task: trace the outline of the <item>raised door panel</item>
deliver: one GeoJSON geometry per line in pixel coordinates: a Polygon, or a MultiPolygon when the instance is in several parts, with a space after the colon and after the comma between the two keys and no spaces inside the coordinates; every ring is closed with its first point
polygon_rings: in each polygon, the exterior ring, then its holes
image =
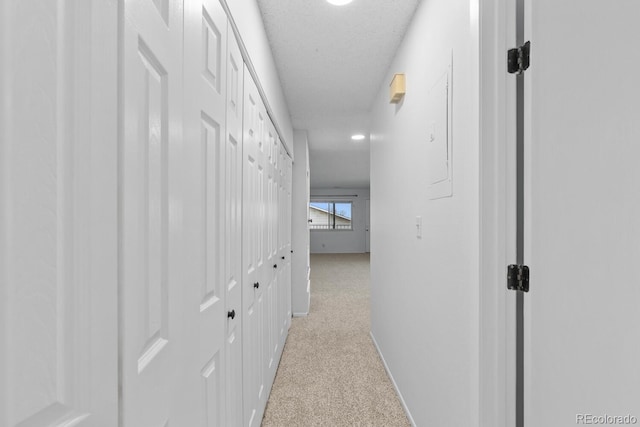
{"type": "MultiPolygon", "coordinates": [[[[267,372],[268,386],[272,383],[277,368],[276,357],[276,352],[279,345],[277,340],[275,331],[277,326],[275,319],[277,316],[277,288],[275,285],[273,264],[276,262],[270,248],[271,248],[273,239],[273,230],[270,224],[271,218],[273,214],[271,210],[273,171],[270,155],[265,157],[265,168],[269,177],[265,180],[264,190],[265,196],[261,202],[265,215],[261,218],[265,240],[262,250],[266,259],[266,267],[263,273],[264,281],[267,285],[265,300],[264,320],[265,348],[265,358],[264,362],[266,366],[265,371],[267,372]]],[[[270,154],[273,146],[273,142],[277,137],[274,125],[269,118],[267,118],[264,132],[265,148],[270,154]]]]}
{"type": "Polygon", "coordinates": [[[260,113],[263,108],[261,98],[250,74],[245,72],[244,81],[243,175],[243,252],[242,263],[243,285],[242,294],[243,316],[243,379],[244,425],[251,426],[260,424],[260,407],[265,394],[263,355],[264,346],[263,321],[263,309],[265,284],[261,282],[261,269],[264,264],[263,250],[260,246],[262,233],[260,220],[261,186],[264,173],[261,148],[263,141],[263,121],[260,113]]]}
{"type": "Polygon", "coordinates": [[[243,356],[242,349],[242,333],[241,320],[236,310],[235,319],[229,318],[226,333],[225,354],[227,362],[226,366],[226,370],[223,374],[226,380],[226,408],[225,415],[226,425],[231,426],[235,426],[242,425],[243,416],[242,367],[242,360],[243,356]]]}
{"type": "Polygon", "coordinates": [[[248,145],[254,142],[245,138],[244,160],[243,205],[243,280],[244,288],[242,293],[243,315],[243,388],[245,412],[245,425],[254,425],[261,392],[261,343],[262,304],[256,257],[256,211],[257,163],[254,150],[249,149],[248,145]]]}
{"type": "Polygon", "coordinates": [[[287,308],[288,304],[287,297],[288,297],[285,270],[286,260],[287,258],[285,253],[286,245],[286,227],[287,217],[286,203],[288,199],[285,188],[286,186],[286,165],[285,158],[286,154],[283,146],[278,138],[278,168],[277,172],[278,176],[277,191],[278,195],[277,208],[278,211],[277,216],[277,233],[278,239],[277,243],[278,263],[278,281],[279,307],[278,311],[279,321],[279,339],[282,345],[284,345],[285,335],[287,328],[287,308]]]}
{"type": "Polygon", "coordinates": [[[184,78],[185,89],[184,102],[185,167],[183,172],[185,201],[183,212],[185,220],[185,249],[187,267],[182,294],[185,304],[185,323],[190,325],[183,344],[182,360],[188,365],[177,399],[185,401],[187,414],[181,414],[180,425],[225,426],[226,422],[227,393],[226,388],[227,359],[225,350],[227,323],[225,276],[224,272],[225,194],[226,153],[225,147],[227,100],[227,17],[219,2],[214,0],[186,0],[185,5],[184,78]]]}
{"type": "Polygon", "coordinates": [[[117,60],[117,7],[96,1],[73,3],[62,1],[5,2],[0,8],[0,25],[3,29],[3,48],[0,52],[0,94],[4,102],[0,111],[0,259],[0,426],[111,426],[117,424],[117,148],[113,143],[117,136],[117,77],[115,69],[105,69],[103,61],[110,63],[117,60]],[[102,25],[101,19],[110,20],[113,25],[102,25]],[[99,45],[101,55],[92,55],[99,45]]]}
{"type": "MultiPolygon", "coordinates": [[[[267,244],[266,250],[267,256],[267,264],[271,266],[276,262],[277,250],[277,228],[275,224],[277,220],[277,209],[274,207],[277,200],[277,193],[274,191],[277,187],[277,171],[275,168],[273,160],[273,155],[270,155],[267,167],[267,198],[265,206],[266,212],[267,244]]],[[[271,279],[274,273],[271,269],[267,274],[267,279],[271,279]]],[[[273,150],[273,144],[272,141],[269,145],[271,153],[273,150]]],[[[269,139],[277,141],[277,137],[272,137],[269,139]]]]}
{"type": "MultiPolygon", "coordinates": [[[[267,150],[269,138],[269,131],[268,127],[270,123],[264,104],[258,94],[256,86],[251,84],[251,93],[256,99],[255,111],[253,111],[255,127],[254,144],[258,174],[256,182],[256,193],[254,199],[254,208],[255,213],[253,218],[256,237],[255,255],[257,272],[257,279],[260,283],[260,288],[255,290],[260,318],[256,320],[258,327],[256,332],[259,336],[257,343],[260,347],[258,369],[260,378],[257,398],[259,409],[266,405],[267,394],[270,386],[270,369],[272,365],[269,351],[270,345],[270,337],[269,333],[270,327],[271,308],[269,304],[272,294],[272,288],[269,276],[271,267],[267,261],[268,255],[266,250],[267,244],[266,209],[267,177],[269,165],[267,150]]],[[[262,412],[258,411],[256,417],[261,418],[262,412]]]]}
{"type": "Polygon", "coordinates": [[[279,223],[280,219],[279,215],[280,203],[280,172],[277,166],[278,162],[276,161],[273,166],[273,174],[271,183],[272,187],[271,214],[271,219],[270,223],[272,234],[271,250],[270,252],[276,269],[279,256],[279,248],[280,242],[279,229],[280,231],[279,223]]]}
{"type": "Polygon", "coordinates": [[[286,212],[285,227],[285,251],[284,249],[286,260],[285,270],[286,284],[286,291],[287,295],[285,299],[286,303],[286,314],[287,318],[286,323],[286,328],[290,328],[292,315],[291,300],[292,272],[292,180],[293,166],[291,158],[287,156],[286,159],[287,166],[285,191],[286,193],[286,203],[285,208],[286,212]]]}
{"type": "Polygon", "coordinates": [[[223,284],[226,295],[226,313],[234,313],[234,317],[228,317],[226,335],[226,394],[227,400],[226,425],[242,425],[243,415],[243,337],[245,320],[243,311],[242,296],[243,273],[242,260],[243,255],[242,248],[242,187],[243,149],[242,145],[243,133],[243,86],[244,66],[239,47],[230,25],[227,32],[226,88],[226,134],[224,144],[224,244],[223,267],[224,271],[223,284]]]}
{"type": "MultiPolygon", "coordinates": [[[[280,302],[281,298],[281,292],[278,284],[277,263],[277,246],[278,238],[277,234],[278,230],[277,224],[278,218],[277,204],[278,196],[278,173],[275,167],[275,162],[270,162],[269,168],[267,209],[269,213],[267,220],[268,238],[267,254],[268,258],[268,264],[273,267],[268,272],[268,279],[272,298],[270,302],[270,316],[269,320],[270,324],[269,333],[270,346],[271,350],[270,355],[275,361],[274,369],[277,369],[277,355],[281,348],[281,343],[279,337],[280,302]]],[[[277,142],[277,136],[273,139],[277,142]]],[[[272,142],[271,147],[276,146],[272,142]]],[[[276,153],[275,149],[271,152],[276,153]]],[[[274,154],[271,159],[275,158],[274,154]]]]}
{"type": "Polygon", "coordinates": [[[121,418],[124,426],[167,425],[175,411],[172,396],[175,381],[173,373],[180,362],[178,357],[183,307],[180,303],[181,279],[184,268],[181,258],[182,217],[183,199],[181,178],[182,166],[182,6],[181,1],[167,0],[161,4],[148,0],[125,2],[123,33],[123,95],[120,190],[121,242],[120,267],[122,390],[121,418]]]}
{"type": "Polygon", "coordinates": [[[524,295],[525,333],[525,427],[625,423],[624,416],[640,417],[640,328],[640,281],[631,271],[640,258],[640,170],[637,165],[640,154],[640,101],[640,90],[635,73],[624,72],[640,66],[640,55],[626,46],[629,40],[639,40],[640,2],[629,0],[607,3],[591,0],[557,2],[550,0],[527,1],[525,30],[532,45],[532,64],[524,74],[525,88],[525,241],[524,262],[531,268],[531,291],[524,295]],[[566,54],[569,49],[574,57],[582,58],[580,72],[565,73],[574,62],[566,54]]]}

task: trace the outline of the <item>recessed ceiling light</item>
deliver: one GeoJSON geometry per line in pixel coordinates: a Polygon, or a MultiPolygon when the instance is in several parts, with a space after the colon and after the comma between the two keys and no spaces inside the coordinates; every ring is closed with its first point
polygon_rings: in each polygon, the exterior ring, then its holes
{"type": "Polygon", "coordinates": [[[327,0],[327,2],[333,5],[340,6],[342,6],[348,4],[352,2],[352,0],[327,0]]]}
{"type": "Polygon", "coordinates": [[[354,134],[356,135],[352,135],[351,139],[355,141],[360,141],[365,139],[365,135],[361,134],[354,134]]]}

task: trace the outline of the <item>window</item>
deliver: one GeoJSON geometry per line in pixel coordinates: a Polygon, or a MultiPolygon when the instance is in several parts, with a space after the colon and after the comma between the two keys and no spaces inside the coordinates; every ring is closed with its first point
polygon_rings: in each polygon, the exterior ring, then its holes
{"type": "Polygon", "coordinates": [[[352,221],[352,202],[341,202],[329,201],[317,202],[310,202],[309,210],[310,212],[310,230],[336,230],[340,231],[349,230],[353,230],[352,221]]]}

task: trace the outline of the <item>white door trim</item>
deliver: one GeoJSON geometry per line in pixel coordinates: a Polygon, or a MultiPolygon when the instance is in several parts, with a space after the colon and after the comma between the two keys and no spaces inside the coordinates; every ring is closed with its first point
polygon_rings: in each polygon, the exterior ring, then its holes
{"type": "Polygon", "coordinates": [[[479,2],[480,64],[480,217],[480,362],[479,377],[480,391],[480,414],[479,425],[485,427],[511,427],[515,419],[515,323],[515,293],[506,290],[506,266],[515,262],[516,248],[516,195],[514,162],[515,158],[515,79],[506,72],[506,51],[515,44],[515,0],[488,0],[479,2]]]}

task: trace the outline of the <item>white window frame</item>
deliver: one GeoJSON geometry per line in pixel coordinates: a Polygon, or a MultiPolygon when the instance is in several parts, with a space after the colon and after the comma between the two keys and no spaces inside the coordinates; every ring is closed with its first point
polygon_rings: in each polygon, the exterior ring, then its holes
{"type": "Polygon", "coordinates": [[[328,215],[333,216],[333,228],[330,223],[328,228],[314,228],[314,225],[318,225],[310,221],[309,226],[310,231],[317,232],[339,232],[354,231],[354,204],[352,200],[321,199],[314,199],[309,201],[309,209],[313,209],[312,208],[311,204],[316,203],[322,203],[333,204],[333,215],[330,211],[332,210],[327,211],[328,215]],[[351,204],[351,213],[350,224],[349,228],[335,228],[335,204],[351,204]]]}

